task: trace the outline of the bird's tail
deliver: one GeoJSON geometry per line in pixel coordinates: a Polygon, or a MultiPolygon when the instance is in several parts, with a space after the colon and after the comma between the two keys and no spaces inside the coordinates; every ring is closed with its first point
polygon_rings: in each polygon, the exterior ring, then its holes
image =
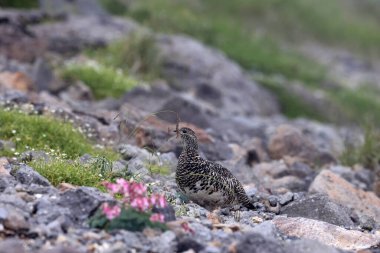
{"type": "Polygon", "coordinates": [[[237,196],[239,203],[243,205],[245,207],[252,210],[255,209],[256,209],[252,202],[244,190],[242,186],[239,186],[237,190],[237,196]]]}

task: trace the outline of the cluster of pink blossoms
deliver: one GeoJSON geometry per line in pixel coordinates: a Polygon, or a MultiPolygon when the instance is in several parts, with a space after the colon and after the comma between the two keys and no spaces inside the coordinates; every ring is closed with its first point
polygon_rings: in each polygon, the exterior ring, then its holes
{"type": "MultiPolygon", "coordinates": [[[[116,180],[116,183],[106,182],[104,184],[108,191],[113,195],[117,194],[121,194],[126,207],[131,207],[139,211],[143,212],[154,207],[164,208],[167,204],[166,200],[163,195],[155,194],[147,197],[147,189],[145,185],[141,183],[127,181],[121,178],[116,180]]],[[[102,207],[103,212],[110,221],[120,215],[121,209],[119,205],[111,206],[107,203],[104,203],[102,207]]],[[[154,222],[164,222],[164,216],[161,214],[151,214],[150,220],[154,222]]]]}

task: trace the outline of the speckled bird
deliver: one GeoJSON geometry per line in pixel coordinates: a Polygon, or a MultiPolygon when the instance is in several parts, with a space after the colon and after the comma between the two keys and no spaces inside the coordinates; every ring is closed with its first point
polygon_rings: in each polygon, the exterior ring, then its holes
{"type": "Polygon", "coordinates": [[[212,210],[219,208],[231,207],[235,205],[240,204],[250,209],[254,209],[254,207],[238,179],[227,169],[219,164],[204,159],[199,155],[198,148],[198,141],[195,132],[189,128],[184,127],[178,130],[178,133],[181,138],[183,149],[179,158],[176,173],[176,181],[179,188],[184,195],[194,202],[211,211],[212,210]]]}

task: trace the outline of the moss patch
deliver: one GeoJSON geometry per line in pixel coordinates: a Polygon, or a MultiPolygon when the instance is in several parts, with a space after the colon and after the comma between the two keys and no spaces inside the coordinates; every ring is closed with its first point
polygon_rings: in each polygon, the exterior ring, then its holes
{"type": "Polygon", "coordinates": [[[155,164],[147,164],[147,168],[149,169],[150,173],[155,174],[165,175],[169,175],[170,174],[170,170],[167,166],[163,166],[155,164]]]}
{"type": "Polygon", "coordinates": [[[183,33],[188,34],[210,45],[218,48],[222,50],[230,57],[234,59],[247,69],[253,69],[268,73],[280,73],[291,79],[297,78],[307,81],[321,80],[321,69],[318,65],[313,63],[295,52],[280,49],[276,40],[269,36],[256,34],[243,25],[243,20],[239,13],[233,12],[235,5],[243,5],[245,1],[217,1],[204,1],[198,2],[165,0],[147,1],[144,0],[135,2],[129,6],[127,14],[135,19],[159,32],[178,33],[183,33]]]}
{"type": "Polygon", "coordinates": [[[144,79],[150,80],[159,76],[160,74],[160,66],[156,46],[155,48],[154,36],[146,32],[138,31],[131,34],[126,38],[110,44],[104,48],[93,50],[88,50],[87,55],[103,65],[111,68],[118,69],[144,79]]]}
{"type": "Polygon", "coordinates": [[[138,84],[138,81],[127,74],[127,72],[120,69],[118,69],[93,62],[93,64],[80,64],[78,63],[70,64],[62,70],[62,77],[68,81],[72,81],[77,80],[83,81],[92,91],[95,97],[99,99],[107,97],[120,97],[127,91],[134,87],[138,84]]]}
{"type": "MultiPolygon", "coordinates": [[[[49,152],[54,151],[65,155],[69,158],[75,158],[87,153],[92,154],[103,154],[112,159],[116,158],[118,156],[111,151],[95,149],[83,134],[82,134],[70,124],[46,116],[30,115],[15,111],[11,111],[0,108],[0,135],[2,139],[13,141],[16,145],[15,153],[20,153],[24,151],[33,149],[38,150],[43,150],[49,152]]],[[[0,155],[9,155],[9,151],[0,151],[0,155]]]]}
{"type": "Polygon", "coordinates": [[[94,167],[90,164],[84,164],[77,161],[69,161],[64,159],[56,158],[50,162],[37,161],[33,161],[29,163],[29,165],[47,179],[52,185],[56,186],[62,183],[69,183],[74,185],[83,186],[89,186],[93,187],[102,188],[101,182],[110,178],[111,172],[104,173],[102,174],[99,168],[94,167]]]}
{"type": "Polygon", "coordinates": [[[17,8],[26,9],[33,8],[37,8],[39,4],[37,3],[40,1],[36,0],[0,0],[0,7],[17,8]]]}
{"type": "Polygon", "coordinates": [[[350,166],[357,164],[361,164],[367,168],[374,169],[378,168],[380,164],[380,131],[375,129],[370,125],[366,125],[365,128],[364,140],[362,144],[356,146],[347,144],[345,150],[342,154],[340,158],[341,162],[345,165],[350,166]]]}

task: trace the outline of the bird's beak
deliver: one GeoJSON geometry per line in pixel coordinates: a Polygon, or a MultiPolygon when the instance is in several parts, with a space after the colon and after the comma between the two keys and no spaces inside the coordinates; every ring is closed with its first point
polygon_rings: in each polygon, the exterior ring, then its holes
{"type": "Polygon", "coordinates": [[[177,130],[172,131],[176,133],[177,133],[177,130]]]}

